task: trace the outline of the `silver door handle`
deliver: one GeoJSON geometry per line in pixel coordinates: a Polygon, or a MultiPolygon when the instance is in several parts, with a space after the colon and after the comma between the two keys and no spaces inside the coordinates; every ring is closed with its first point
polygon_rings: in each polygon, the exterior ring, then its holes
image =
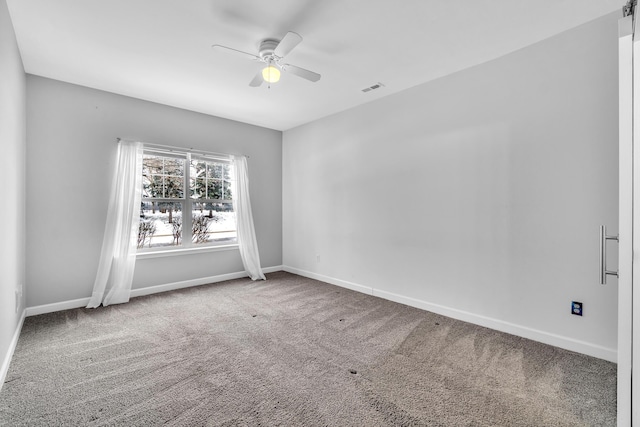
{"type": "Polygon", "coordinates": [[[606,228],[603,224],[600,227],[600,261],[599,265],[600,269],[600,284],[605,285],[606,281],[607,275],[613,275],[618,277],[618,271],[607,270],[606,263],[606,240],[613,240],[618,241],[620,237],[616,236],[611,236],[606,234],[606,228]]]}

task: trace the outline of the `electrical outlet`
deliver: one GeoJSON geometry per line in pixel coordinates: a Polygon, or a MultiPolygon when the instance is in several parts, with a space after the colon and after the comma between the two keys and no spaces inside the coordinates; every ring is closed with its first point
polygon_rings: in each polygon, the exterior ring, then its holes
{"type": "Polygon", "coordinates": [[[571,313],[574,315],[582,316],[583,314],[583,303],[581,302],[572,301],[571,313]]]}
{"type": "Polygon", "coordinates": [[[320,261],[320,255],[316,255],[316,260],[318,264],[320,261]]]}
{"type": "Polygon", "coordinates": [[[15,290],[15,312],[18,313],[21,305],[21,291],[17,290],[15,290]]]}

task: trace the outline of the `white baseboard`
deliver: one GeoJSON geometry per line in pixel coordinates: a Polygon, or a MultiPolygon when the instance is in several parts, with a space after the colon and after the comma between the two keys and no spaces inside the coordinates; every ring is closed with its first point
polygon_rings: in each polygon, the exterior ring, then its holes
{"type": "Polygon", "coordinates": [[[231,273],[220,275],[201,278],[153,286],[137,289],[132,289],[130,297],[136,297],[186,288],[224,281],[242,278],[247,276],[246,272],[237,272],[235,273],[231,273]]]}
{"type": "Polygon", "coordinates": [[[279,266],[274,266],[270,267],[262,268],[263,273],[268,274],[266,273],[271,273],[279,271],[283,271],[283,266],[281,265],[277,265],[279,266]]]}
{"type": "Polygon", "coordinates": [[[617,350],[611,349],[586,342],[563,336],[538,330],[504,321],[424,301],[388,292],[374,289],[373,295],[382,298],[442,315],[521,337],[576,352],[613,362],[617,362],[617,350]]]}
{"type": "Polygon", "coordinates": [[[338,286],[356,291],[370,295],[373,295],[373,288],[350,282],[334,278],[316,273],[310,272],[292,267],[288,266],[283,266],[281,270],[320,281],[338,286]]]}
{"type": "MultiPolygon", "coordinates": [[[[130,296],[135,297],[147,295],[174,290],[197,286],[229,280],[237,279],[249,276],[246,272],[242,271],[243,272],[238,272],[183,281],[148,287],[137,289],[133,289],[130,296]]],[[[282,270],[282,266],[266,267],[262,269],[263,273],[269,273],[282,270]]]]}
{"type": "MultiPolygon", "coordinates": [[[[131,298],[163,292],[224,281],[247,277],[247,273],[243,271],[189,280],[136,289],[132,289],[130,296],[131,298]]],[[[48,304],[25,308],[26,316],[31,316],[59,311],[78,308],[86,307],[90,300],[90,297],[48,304]]],[[[262,269],[264,273],[269,273],[283,270],[283,266],[267,267],[262,269]]]]}
{"type": "Polygon", "coordinates": [[[567,337],[542,331],[492,318],[440,305],[393,293],[333,278],[287,266],[283,266],[283,270],[302,276],[332,284],[392,301],[481,326],[557,347],[613,362],[617,362],[617,350],[604,347],[567,337]]]}
{"type": "Polygon", "coordinates": [[[89,296],[88,298],[84,298],[53,303],[30,307],[26,307],[26,316],[28,317],[43,314],[77,308],[86,307],[90,300],[89,296]]]}
{"type": "Polygon", "coordinates": [[[14,332],[13,336],[6,354],[5,355],[1,366],[0,367],[0,390],[1,390],[7,375],[9,368],[15,349],[17,345],[20,334],[26,315],[26,310],[23,310],[19,321],[14,332]]]}

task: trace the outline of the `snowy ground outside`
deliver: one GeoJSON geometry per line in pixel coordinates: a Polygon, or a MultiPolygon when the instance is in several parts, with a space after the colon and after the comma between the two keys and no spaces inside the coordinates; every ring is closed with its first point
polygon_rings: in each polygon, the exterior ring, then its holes
{"type": "MultiPolygon", "coordinates": [[[[169,210],[162,211],[142,210],[141,222],[152,223],[155,227],[155,231],[151,236],[144,239],[142,247],[139,239],[139,247],[149,248],[171,246],[176,246],[176,237],[174,234],[174,224],[179,229],[177,225],[181,223],[182,216],[182,212],[177,211],[171,212],[171,223],[169,210]]],[[[196,209],[193,213],[194,220],[200,216],[206,224],[206,231],[201,240],[198,244],[205,244],[215,242],[230,242],[235,241],[237,236],[236,227],[236,219],[235,212],[220,212],[203,210],[202,212],[196,209]]]]}

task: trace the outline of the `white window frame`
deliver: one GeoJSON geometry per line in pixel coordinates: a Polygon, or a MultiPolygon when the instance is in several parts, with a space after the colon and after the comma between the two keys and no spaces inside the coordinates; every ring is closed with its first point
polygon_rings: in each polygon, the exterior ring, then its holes
{"type": "Polygon", "coordinates": [[[145,147],[142,155],[148,155],[180,159],[184,161],[183,198],[150,198],[142,196],[142,202],[171,203],[182,203],[182,219],[181,244],[175,245],[137,248],[136,258],[152,258],[165,256],[182,255],[193,253],[238,249],[237,237],[233,241],[194,243],[192,239],[192,221],[193,205],[198,202],[207,203],[233,203],[232,199],[196,199],[191,196],[190,186],[191,182],[191,160],[201,160],[207,162],[233,165],[232,157],[202,152],[194,153],[185,150],[145,147]],[[187,217],[188,222],[184,224],[187,217]]]}

